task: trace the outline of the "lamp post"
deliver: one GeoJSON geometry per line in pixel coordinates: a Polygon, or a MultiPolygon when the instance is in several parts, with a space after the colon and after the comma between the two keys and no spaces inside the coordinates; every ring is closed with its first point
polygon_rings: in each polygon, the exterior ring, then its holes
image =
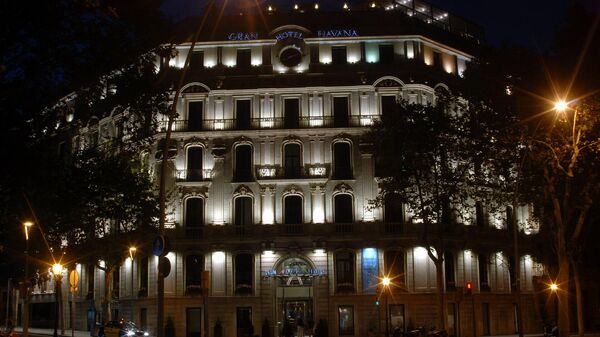
{"type": "Polygon", "coordinates": [[[56,298],[55,311],[54,324],[54,328],[53,337],[59,337],[57,332],[59,317],[60,317],[59,313],[60,309],[59,303],[61,290],[61,286],[63,266],[59,263],[55,263],[52,267],[53,276],[55,281],[55,294],[56,298]]]}
{"type": "Polygon", "coordinates": [[[33,224],[33,223],[28,221],[23,223],[24,230],[25,234],[26,245],[25,256],[25,292],[23,312],[23,337],[29,337],[29,231],[33,224]]]}
{"type": "Polygon", "coordinates": [[[390,278],[388,277],[384,277],[382,281],[383,288],[382,290],[384,294],[385,298],[385,327],[385,337],[389,337],[389,312],[388,299],[388,295],[390,283],[390,278]]]}

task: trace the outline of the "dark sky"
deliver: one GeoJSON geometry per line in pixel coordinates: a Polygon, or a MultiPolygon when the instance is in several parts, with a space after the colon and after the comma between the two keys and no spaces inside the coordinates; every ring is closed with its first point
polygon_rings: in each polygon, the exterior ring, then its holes
{"type": "MultiPolygon", "coordinates": [[[[428,2],[436,6],[468,19],[484,27],[487,40],[497,46],[503,41],[507,41],[531,47],[543,51],[548,49],[552,42],[553,34],[563,21],[565,10],[569,3],[576,0],[429,0],[428,2]]],[[[170,16],[180,20],[188,15],[196,15],[200,12],[205,0],[165,0],[164,10],[170,16]]],[[[319,2],[328,6],[336,3],[340,4],[344,1],[334,0],[298,0],[297,3],[312,3],[319,2]]],[[[600,3],[593,0],[579,0],[592,10],[599,11],[600,3]]],[[[268,2],[273,2],[279,5],[285,4],[291,7],[294,2],[293,0],[275,0],[268,2]]],[[[268,3],[264,0],[253,0],[257,2],[268,3]]],[[[355,0],[347,2],[354,3],[359,2],[355,0]]]]}

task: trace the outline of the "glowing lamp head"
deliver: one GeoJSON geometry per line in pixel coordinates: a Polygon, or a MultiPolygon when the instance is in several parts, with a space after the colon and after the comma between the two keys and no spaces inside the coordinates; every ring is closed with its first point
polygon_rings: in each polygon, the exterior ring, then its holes
{"type": "Polygon", "coordinates": [[[549,287],[551,291],[557,291],[558,289],[558,285],[555,283],[551,283],[549,287]]]}
{"type": "Polygon", "coordinates": [[[23,225],[24,227],[26,240],[29,240],[29,231],[31,226],[32,228],[33,224],[33,223],[28,221],[26,222],[24,222],[23,225]]]}
{"type": "Polygon", "coordinates": [[[61,264],[57,263],[56,263],[52,265],[52,271],[55,275],[60,274],[62,274],[63,266],[61,264]]]}
{"type": "Polygon", "coordinates": [[[568,103],[563,100],[560,100],[554,103],[554,109],[558,112],[564,112],[568,107],[568,103]]]}
{"type": "Polygon", "coordinates": [[[382,281],[382,284],[386,287],[388,287],[390,284],[390,278],[388,277],[384,277],[382,281]]]}

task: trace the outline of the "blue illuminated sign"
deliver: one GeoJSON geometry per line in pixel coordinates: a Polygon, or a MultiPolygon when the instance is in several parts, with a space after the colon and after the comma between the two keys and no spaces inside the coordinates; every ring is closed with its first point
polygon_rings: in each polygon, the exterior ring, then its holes
{"type": "Polygon", "coordinates": [[[362,283],[363,293],[369,293],[374,294],[379,281],[378,278],[379,275],[378,270],[378,258],[377,249],[373,248],[365,248],[362,252],[362,283]]]}
{"type": "Polygon", "coordinates": [[[302,32],[294,31],[284,31],[282,32],[277,34],[275,37],[277,41],[280,41],[287,38],[303,39],[303,34],[302,32]]]}
{"type": "Polygon", "coordinates": [[[320,37],[358,37],[359,35],[357,30],[355,29],[332,29],[330,30],[318,30],[317,32],[317,36],[320,37]]]}

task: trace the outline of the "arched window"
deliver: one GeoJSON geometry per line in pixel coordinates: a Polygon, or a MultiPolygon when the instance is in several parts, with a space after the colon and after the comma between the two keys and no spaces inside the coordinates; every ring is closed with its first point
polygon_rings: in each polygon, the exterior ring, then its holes
{"type": "Polygon", "coordinates": [[[299,224],[303,223],[302,201],[302,197],[298,195],[289,195],[284,198],[284,224],[299,224]]]}
{"type": "Polygon", "coordinates": [[[247,182],[252,181],[252,147],[247,144],[235,146],[235,155],[234,162],[235,160],[234,175],[234,180],[237,182],[247,182]]]}
{"type": "Polygon", "coordinates": [[[352,196],[348,194],[339,194],[334,197],[334,223],[353,223],[353,213],[352,200],[352,196]]]}
{"type": "Polygon", "coordinates": [[[235,258],[235,293],[241,295],[251,295],[253,291],[253,256],[250,254],[238,254],[235,258]]]}
{"type": "Polygon", "coordinates": [[[185,259],[185,275],[186,295],[197,295],[201,294],[202,290],[202,273],[204,269],[204,257],[201,255],[192,255],[187,255],[185,259]]]}
{"type": "Polygon", "coordinates": [[[284,146],[284,170],[285,178],[300,178],[302,174],[301,148],[300,144],[294,143],[289,143],[284,146]]]}
{"type": "Polygon", "coordinates": [[[384,221],[387,223],[397,223],[402,224],[404,221],[404,212],[402,200],[400,195],[396,193],[388,193],[385,195],[384,206],[384,221]]]}
{"type": "Polygon", "coordinates": [[[186,199],[185,206],[185,222],[186,234],[197,237],[201,235],[201,229],[204,224],[204,200],[201,198],[195,197],[186,199]]]}
{"type": "Polygon", "coordinates": [[[238,226],[249,226],[253,224],[252,204],[252,198],[247,196],[243,196],[235,198],[234,203],[235,204],[234,209],[235,214],[234,215],[234,224],[238,226]]]}
{"type": "Polygon", "coordinates": [[[336,142],[333,146],[333,178],[338,180],[343,179],[352,179],[351,151],[350,143],[345,142],[336,142]]]}
{"type": "Polygon", "coordinates": [[[337,252],[335,255],[335,265],[336,287],[336,292],[355,292],[355,273],[354,262],[355,260],[353,252],[337,252]]]}
{"type": "Polygon", "coordinates": [[[393,289],[406,289],[405,266],[405,255],[403,251],[397,250],[391,250],[384,253],[384,263],[385,275],[389,277],[392,281],[394,285],[393,289]]]}
{"type": "Polygon", "coordinates": [[[187,153],[186,166],[187,169],[186,174],[186,181],[199,181],[203,180],[203,148],[199,146],[192,146],[187,149],[187,153]]]}

